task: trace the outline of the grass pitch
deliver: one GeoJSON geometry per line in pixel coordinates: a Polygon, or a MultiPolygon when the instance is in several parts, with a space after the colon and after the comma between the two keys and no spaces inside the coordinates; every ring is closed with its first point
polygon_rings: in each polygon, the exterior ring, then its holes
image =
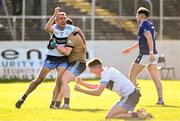
{"type": "MultiPolygon", "coordinates": [[[[117,94],[107,90],[106,89],[100,97],[95,97],[77,92],[73,91],[74,82],[70,82],[71,90],[71,110],[53,110],[49,109],[49,105],[51,100],[52,95],[52,91],[55,83],[53,82],[44,82],[29,96],[23,105],[21,109],[15,109],[15,103],[22,95],[26,89],[29,83],[0,83],[0,121],[65,121],[70,121],[74,120],[78,121],[82,120],[95,121],[104,121],[105,114],[110,107],[120,99],[117,94]]],[[[157,97],[154,85],[152,81],[146,81],[140,80],[139,83],[141,90],[142,96],[139,103],[136,108],[145,108],[148,112],[152,113],[156,118],[152,120],[163,121],[180,121],[180,81],[163,81],[164,97],[165,102],[166,106],[159,106],[155,105],[156,101],[157,101],[157,97]]],[[[93,83],[97,83],[97,81],[93,81],[93,83]]]]}

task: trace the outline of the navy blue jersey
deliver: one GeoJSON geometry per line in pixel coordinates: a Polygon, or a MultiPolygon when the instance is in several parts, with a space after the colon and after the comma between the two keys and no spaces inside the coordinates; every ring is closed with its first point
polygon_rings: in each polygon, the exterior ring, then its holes
{"type": "Polygon", "coordinates": [[[149,48],[146,37],[144,36],[144,32],[148,31],[151,32],[152,37],[153,41],[153,45],[154,45],[153,49],[153,53],[156,54],[157,54],[156,46],[155,41],[156,37],[155,37],[156,35],[154,26],[150,21],[146,20],[144,21],[139,25],[138,32],[139,49],[140,54],[143,55],[149,55],[149,48]]]}

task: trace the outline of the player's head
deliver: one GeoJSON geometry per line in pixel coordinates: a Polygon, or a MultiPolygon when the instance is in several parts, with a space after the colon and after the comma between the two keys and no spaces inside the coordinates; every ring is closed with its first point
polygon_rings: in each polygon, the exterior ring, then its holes
{"type": "Polygon", "coordinates": [[[73,25],[73,23],[72,19],[68,18],[67,17],[66,22],[67,24],[72,25],[73,25]]]}
{"type": "Polygon", "coordinates": [[[103,69],[102,62],[100,59],[96,58],[92,59],[92,60],[88,62],[88,66],[90,70],[90,72],[94,74],[98,77],[102,76],[101,75],[102,69],[103,69]]]}
{"type": "Polygon", "coordinates": [[[66,13],[64,12],[59,12],[56,17],[56,22],[60,27],[64,27],[66,24],[66,13]]]}
{"type": "Polygon", "coordinates": [[[149,17],[150,12],[147,8],[141,7],[137,10],[136,16],[137,22],[141,22],[140,21],[149,17]]]}

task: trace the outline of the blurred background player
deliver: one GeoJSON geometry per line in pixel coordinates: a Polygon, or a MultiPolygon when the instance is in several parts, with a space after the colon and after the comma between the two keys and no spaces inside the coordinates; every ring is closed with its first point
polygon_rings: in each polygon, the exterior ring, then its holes
{"type": "Polygon", "coordinates": [[[158,53],[156,48],[155,37],[156,35],[154,26],[148,19],[150,13],[149,10],[143,7],[140,7],[137,11],[136,18],[139,25],[138,32],[138,42],[137,42],[131,46],[123,50],[123,53],[126,55],[130,53],[133,50],[137,48],[139,48],[139,55],[135,61],[136,62],[133,62],[130,69],[129,76],[130,80],[132,81],[134,85],[138,85],[136,83],[136,79],[140,72],[146,67],[150,75],[150,76],[154,83],[155,84],[158,96],[158,99],[157,104],[162,105],[164,105],[163,97],[162,86],[158,70],[157,65],[158,57],[158,53]]]}
{"type": "Polygon", "coordinates": [[[88,64],[88,66],[90,70],[90,72],[96,75],[96,77],[100,77],[100,84],[92,84],[82,81],[78,76],[76,79],[76,83],[85,87],[90,88],[88,89],[83,89],[79,86],[77,85],[75,86],[75,90],[83,93],[95,96],[100,96],[101,94],[104,90],[106,88],[117,93],[122,97],[121,100],[111,107],[106,115],[106,119],[117,118],[149,118],[153,116],[144,110],[140,110],[136,112],[128,113],[128,111],[134,111],[134,109],[138,103],[141,95],[139,91],[140,90],[137,90],[130,80],[129,80],[118,70],[113,67],[103,67],[101,60],[97,59],[92,59],[88,64]]]}

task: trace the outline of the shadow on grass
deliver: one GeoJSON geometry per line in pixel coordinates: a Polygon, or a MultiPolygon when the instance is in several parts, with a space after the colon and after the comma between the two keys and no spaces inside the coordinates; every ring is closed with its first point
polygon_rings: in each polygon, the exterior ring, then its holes
{"type": "MultiPolygon", "coordinates": [[[[5,79],[0,79],[0,84],[13,83],[28,83],[32,81],[32,80],[27,79],[21,80],[23,79],[9,79],[3,80],[5,79]]],[[[53,82],[55,80],[51,79],[45,79],[44,82],[53,82]]]]}
{"type": "Polygon", "coordinates": [[[135,118],[132,118],[128,119],[123,119],[126,121],[144,121],[149,119],[145,119],[135,118]]]}
{"type": "Polygon", "coordinates": [[[104,109],[69,109],[72,111],[81,112],[82,111],[95,112],[104,111],[108,111],[104,109]]]}
{"type": "Polygon", "coordinates": [[[180,106],[172,105],[148,105],[143,107],[154,107],[161,108],[162,106],[162,108],[166,107],[175,108],[180,108],[180,106]]]}
{"type": "MultiPolygon", "coordinates": [[[[0,84],[7,83],[28,83],[32,81],[34,79],[28,80],[30,79],[22,79],[24,80],[20,79],[1,79],[0,77],[0,84]]],[[[42,82],[54,82],[55,79],[46,79],[42,82]]],[[[85,79],[83,80],[94,81],[98,81],[95,79],[85,79]]]]}

